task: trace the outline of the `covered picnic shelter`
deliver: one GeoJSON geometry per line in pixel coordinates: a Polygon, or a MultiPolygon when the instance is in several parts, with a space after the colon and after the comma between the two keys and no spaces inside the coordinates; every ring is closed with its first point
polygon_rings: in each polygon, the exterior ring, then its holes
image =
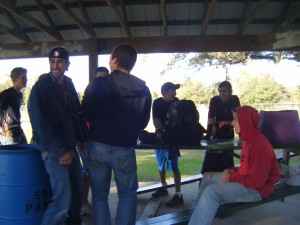
{"type": "MultiPolygon", "coordinates": [[[[51,48],[61,46],[67,49],[72,56],[79,55],[89,55],[89,74],[92,75],[93,69],[98,66],[98,55],[110,53],[114,45],[125,42],[133,44],[137,49],[139,53],[162,53],[195,52],[261,51],[300,51],[300,0],[294,0],[0,0],[0,59],[47,57],[51,48]]],[[[293,205],[293,210],[298,208],[293,205]]]]}
{"type": "Polygon", "coordinates": [[[155,53],[245,51],[277,51],[288,50],[299,51],[300,45],[300,1],[296,0],[229,0],[223,1],[219,0],[63,0],[0,0],[0,59],[43,57],[47,56],[51,48],[58,46],[62,46],[69,50],[71,55],[89,55],[89,75],[98,65],[98,55],[109,54],[115,44],[125,42],[133,44],[137,49],[139,53],[155,53]]]}

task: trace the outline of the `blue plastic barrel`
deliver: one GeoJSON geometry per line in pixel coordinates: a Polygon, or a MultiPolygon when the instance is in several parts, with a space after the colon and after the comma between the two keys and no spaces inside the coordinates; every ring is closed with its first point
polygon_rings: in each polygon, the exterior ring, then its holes
{"type": "Polygon", "coordinates": [[[5,146],[0,146],[0,225],[40,225],[43,216],[51,197],[51,190],[48,177],[42,161],[40,153],[35,145],[7,145],[5,146]]]}

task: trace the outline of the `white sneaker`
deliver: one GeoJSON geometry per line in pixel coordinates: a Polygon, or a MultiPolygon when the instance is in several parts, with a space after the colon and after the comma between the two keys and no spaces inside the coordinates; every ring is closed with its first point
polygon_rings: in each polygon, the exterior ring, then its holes
{"type": "Polygon", "coordinates": [[[89,204],[85,204],[87,205],[83,205],[81,208],[81,216],[88,215],[92,215],[93,213],[92,206],[89,204]]]}

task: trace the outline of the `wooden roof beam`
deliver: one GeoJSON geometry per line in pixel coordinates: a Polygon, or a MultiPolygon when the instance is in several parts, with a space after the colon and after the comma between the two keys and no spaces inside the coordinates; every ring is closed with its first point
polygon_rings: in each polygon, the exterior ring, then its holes
{"type": "MultiPolygon", "coordinates": [[[[217,52],[240,51],[269,51],[273,50],[282,51],[291,50],[300,51],[300,29],[297,30],[280,33],[273,32],[261,35],[242,35],[244,36],[230,35],[185,36],[171,37],[157,37],[123,38],[101,39],[97,39],[97,48],[98,54],[110,54],[114,46],[124,42],[133,44],[137,48],[139,53],[162,53],[195,52],[217,52]]],[[[68,48],[71,55],[89,55],[91,50],[91,40],[84,39],[86,40],[63,41],[47,42],[46,48],[44,42],[32,43],[9,44],[1,45],[0,59],[17,58],[46,57],[52,47],[60,46],[68,48]],[[72,45],[72,49],[68,47],[72,45]]]]}
{"type": "Polygon", "coordinates": [[[166,36],[164,37],[168,36],[167,21],[166,5],[166,0],[160,0],[160,12],[163,24],[163,36],[166,36]]]}
{"type": "Polygon", "coordinates": [[[96,34],[94,30],[90,19],[84,6],[84,4],[82,0],[78,0],[78,5],[81,12],[85,21],[85,22],[89,28],[92,33],[93,37],[95,37],[96,39],[96,34]]]}
{"type": "Polygon", "coordinates": [[[127,14],[126,7],[124,1],[126,0],[120,0],[120,2],[122,13],[124,20],[124,21],[126,25],[128,30],[129,30],[130,36],[130,37],[132,36],[130,32],[130,29],[128,23],[129,25],[127,14]]]}
{"type": "Polygon", "coordinates": [[[9,34],[24,42],[32,42],[26,34],[25,33],[25,37],[23,32],[15,31],[17,30],[12,30],[9,28],[0,24],[0,30],[5,33],[9,34]]]}
{"type": "Polygon", "coordinates": [[[41,12],[49,24],[53,32],[58,38],[59,36],[59,40],[63,40],[63,38],[56,27],[55,23],[53,21],[48,13],[41,0],[35,0],[35,1],[41,12]]]}
{"type": "Polygon", "coordinates": [[[250,0],[246,0],[244,3],[243,11],[242,14],[241,19],[242,21],[246,18],[247,12],[249,8],[250,2],[250,0]]]}
{"type": "Polygon", "coordinates": [[[242,34],[243,32],[246,28],[253,20],[261,11],[269,2],[269,0],[261,0],[260,2],[247,17],[243,20],[241,22],[239,26],[237,34],[242,34]]]}
{"type": "Polygon", "coordinates": [[[276,27],[275,31],[278,32],[283,31],[286,26],[290,23],[299,18],[300,18],[300,8],[298,8],[295,12],[290,15],[276,27]]]}
{"type": "Polygon", "coordinates": [[[293,0],[287,0],[284,5],[279,16],[278,16],[276,24],[274,26],[273,31],[276,32],[276,30],[278,27],[286,17],[288,9],[289,9],[293,0]]]}
{"type": "Polygon", "coordinates": [[[90,37],[95,38],[95,35],[93,31],[77,17],[71,10],[62,3],[62,1],[58,0],[49,0],[51,3],[55,5],[58,10],[59,10],[68,17],[72,19],[76,25],[90,37]]]}
{"type": "Polygon", "coordinates": [[[16,37],[21,40],[25,42],[32,42],[32,41],[27,34],[23,30],[20,26],[16,20],[12,15],[12,14],[5,10],[2,10],[3,12],[7,17],[13,25],[16,30],[16,31],[10,29],[10,28],[3,26],[1,26],[1,30],[4,32],[16,37]]]}
{"type": "Polygon", "coordinates": [[[204,21],[202,25],[201,34],[202,35],[204,35],[206,31],[206,30],[211,18],[211,16],[216,6],[217,0],[211,0],[211,3],[210,3],[205,15],[204,21]]]}
{"type": "Polygon", "coordinates": [[[115,15],[123,30],[127,38],[128,37],[132,37],[132,35],[130,31],[127,19],[127,15],[124,3],[125,2],[121,1],[121,6],[123,14],[123,15],[120,14],[116,7],[115,2],[114,4],[113,0],[106,0],[107,5],[110,7],[112,11],[115,15]]]}
{"type": "Polygon", "coordinates": [[[10,6],[9,1],[5,0],[6,1],[2,0],[0,2],[0,8],[1,8],[7,11],[13,15],[18,17],[26,22],[31,24],[37,28],[41,31],[51,36],[55,39],[57,40],[61,40],[60,37],[55,34],[47,27],[38,21],[34,18],[27,14],[23,12],[18,10],[17,7],[16,9],[12,9],[16,6],[12,7],[10,6]]]}

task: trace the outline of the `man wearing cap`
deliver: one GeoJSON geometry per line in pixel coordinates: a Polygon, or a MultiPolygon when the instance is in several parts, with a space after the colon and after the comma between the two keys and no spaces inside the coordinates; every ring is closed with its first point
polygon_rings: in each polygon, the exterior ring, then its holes
{"type": "Polygon", "coordinates": [[[41,75],[33,87],[31,91],[28,103],[28,108],[30,119],[34,133],[35,140],[39,147],[44,164],[50,180],[52,196],[41,223],[41,225],[81,225],[82,220],[80,214],[82,195],[81,165],[76,147],[82,149],[84,145],[86,130],[85,124],[83,119],[81,119],[80,104],[76,90],[71,79],[63,74],[67,71],[70,64],[69,59],[69,53],[64,48],[58,47],[51,50],[49,56],[50,72],[46,74],[41,75]]]}
{"type": "MultiPolygon", "coordinates": [[[[158,168],[159,172],[160,180],[163,186],[167,185],[166,180],[166,169],[174,171],[173,172],[175,188],[175,192],[176,192],[171,200],[167,202],[167,205],[171,207],[184,204],[182,196],[180,192],[181,180],[181,175],[178,166],[178,151],[170,151],[166,149],[155,149],[156,158],[158,163],[158,168]]],[[[176,96],[176,90],[181,86],[178,84],[174,84],[171,82],[167,82],[162,85],[161,90],[162,97],[160,97],[154,100],[153,105],[152,114],[153,118],[153,122],[156,129],[156,133],[159,134],[165,127],[167,119],[167,113],[170,106],[179,99],[176,96]]],[[[159,197],[164,196],[169,194],[166,188],[162,188],[151,194],[154,197],[159,197]]]]}

